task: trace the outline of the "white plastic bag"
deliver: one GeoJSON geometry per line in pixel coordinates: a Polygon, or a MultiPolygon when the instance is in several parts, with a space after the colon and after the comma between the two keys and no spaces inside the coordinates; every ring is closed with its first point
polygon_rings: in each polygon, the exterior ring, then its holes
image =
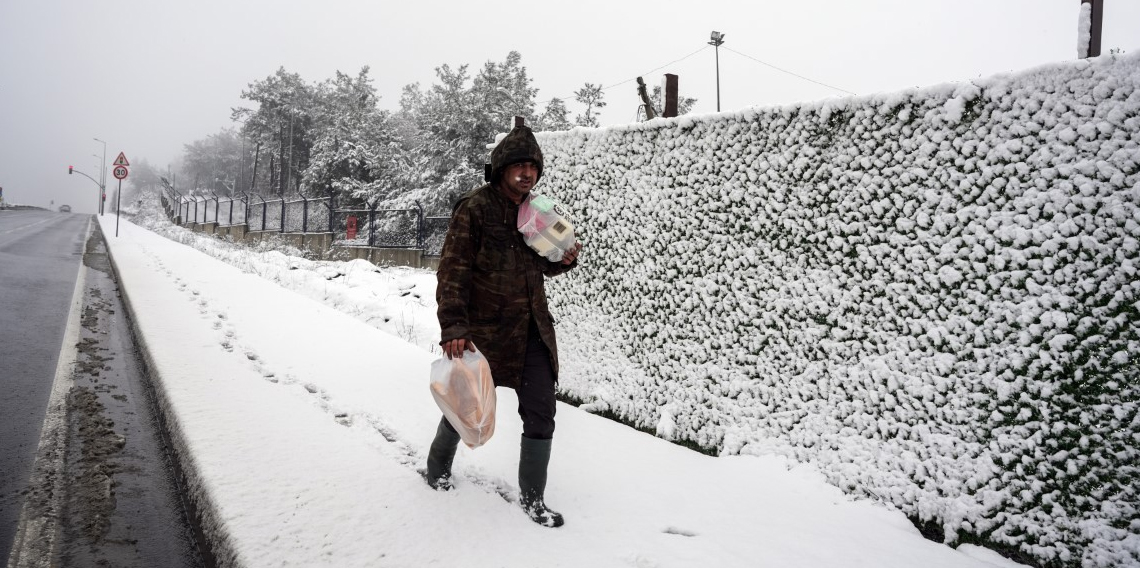
{"type": "Polygon", "coordinates": [[[552,262],[559,262],[567,250],[574,246],[575,240],[574,228],[563,207],[545,196],[537,196],[533,193],[520,205],[517,223],[519,230],[524,236],[524,240],[528,246],[552,262]]]}
{"type": "Polygon", "coordinates": [[[494,433],[496,404],[495,387],[486,358],[478,350],[474,352],[464,351],[461,358],[449,359],[445,356],[433,362],[431,367],[430,388],[434,399],[448,421],[457,431],[466,445],[473,449],[486,443],[494,433]]]}

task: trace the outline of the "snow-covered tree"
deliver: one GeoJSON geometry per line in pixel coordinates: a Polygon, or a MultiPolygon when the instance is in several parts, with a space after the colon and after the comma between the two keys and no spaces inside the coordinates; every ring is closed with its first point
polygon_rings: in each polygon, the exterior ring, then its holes
{"type": "Polygon", "coordinates": [[[270,192],[280,194],[296,191],[300,183],[300,172],[308,167],[313,140],[313,129],[315,105],[315,87],[305,83],[298,74],[288,72],[282,67],[264,80],[251,83],[248,90],[242,92],[242,98],[258,103],[256,109],[244,108],[233,108],[232,117],[235,121],[243,122],[242,133],[254,144],[258,154],[257,161],[263,169],[267,158],[270,178],[270,192]]]}
{"type": "Polygon", "coordinates": [[[229,195],[235,184],[241,176],[244,165],[243,144],[240,134],[234,130],[227,128],[201,139],[184,145],[181,170],[187,183],[187,188],[192,190],[209,191],[219,194],[229,195]]]}
{"type": "Polygon", "coordinates": [[[585,106],[585,110],[574,118],[577,125],[591,127],[599,127],[600,123],[597,115],[597,111],[606,106],[601,84],[595,85],[587,82],[583,87],[574,93],[576,101],[585,106]]]}
{"type": "Polygon", "coordinates": [[[400,167],[413,170],[407,180],[408,188],[387,205],[406,206],[417,200],[430,212],[446,215],[457,196],[483,182],[483,166],[489,159],[488,145],[495,135],[510,129],[514,116],[533,117],[536,92],[517,52],[510,52],[503,62],[487,62],[473,78],[469,73],[467,64],[454,68],[446,64],[436,68],[437,82],[425,91],[416,83],[405,87],[397,120],[402,121],[401,141],[405,145],[400,167]]]}
{"type": "Polygon", "coordinates": [[[377,98],[368,67],[364,67],[355,78],[338,71],[335,78],[318,85],[315,90],[313,145],[309,166],[302,175],[301,192],[310,196],[329,194],[359,202],[373,202],[388,195],[393,187],[391,180],[395,169],[393,165],[399,153],[399,145],[388,124],[391,113],[377,109],[377,98]]]}
{"type": "Polygon", "coordinates": [[[536,121],[536,130],[547,131],[559,131],[572,129],[574,125],[569,118],[569,111],[562,99],[558,98],[553,98],[547,104],[544,111],[536,121]]]}

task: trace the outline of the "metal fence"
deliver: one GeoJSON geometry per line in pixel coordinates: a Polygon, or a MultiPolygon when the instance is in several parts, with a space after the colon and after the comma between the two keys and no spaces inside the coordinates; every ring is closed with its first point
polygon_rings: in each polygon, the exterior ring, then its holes
{"type": "Polygon", "coordinates": [[[222,226],[240,225],[246,222],[248,204],[245,199],[240,199],[194,196],[196,197],[174,196],[164,193],[163,199],[170,211],[182,219],[184,223],[217,223],[222,226]]]}
{"type": "Polygon", "coordinates": [[[330,223],[330,213],[332,209],[332,198],[314,199],[303,198],[299,200],[285,201],[285,232],[292,233],[298,232],[303,233],[317,232],[322,233],[333,232],[330,223]]]}
{"type": "Polygon", "coordinates": [[[450,221],[450,217],[423,217],[423,225],[421,246],[426,256],[440,256],[443,247],[444,240],[450,221]]]}
{"type": "Polygon", "coordinates": [[[179,194],[169,187],[163,189],[162,200],[169,215],[179,217],[183,224],[217,223],[221,226],[246,224],[249,231],[274,231],[284,233],[333,233],[334,245],[419,249],[427,256],[440,256],[450,217],[427,216],[419,205],[414,209],[336,208],[333,198],[266,199],[256,195],[244,195],[240,198],[215,196],[191,196],[179,194]]]}
{"type": "Polygon", "coordinates": [[[439,256],[449,218],[429,217],[423,214],[422,208],[394,210],[357,208],[334,210],[332,222],[335,244],[346,246],[368,246],[378,248],[407,248],[420,249],[428,256],[439,256]]]}

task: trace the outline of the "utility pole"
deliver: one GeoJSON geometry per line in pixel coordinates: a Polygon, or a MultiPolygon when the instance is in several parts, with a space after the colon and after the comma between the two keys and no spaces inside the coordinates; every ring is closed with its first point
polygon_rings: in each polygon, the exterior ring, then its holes
{"type": "Polygon", "coordinates": [[[92,139],[103,144],[103,156],[102,160],[99,185],[100,189],[100,194],[98,199],[97,212],[101,216],[103,213],[105,196],[106,166],[106,142],[96,138],[92,139]]]}
{"type": "Polygon", "coordinates": [[[645,111],[646,120],[651,120],[656,118],[657,113],[647,93],[645,84],[643,78],[639,76],[636,80],[638,85],[637,90],[639,97],[642,101],[642,105],[645,111]]]}
{"type": "Polygon", "coordinates": [[[721,111],[720,102],[719,64],[719,48],[724,42],[724,38],[726,34],[716,31],[712,31],[710,37],[711,41],[707,43],[714,46],[716,55],[716,77],[717,99],[717,112],[721,111]]]}
{"type": "Polygon", "coordinates": [[[1101,34],[1103,19],[1103,0],[1081,0],[1081,16],[1079,21],[1078,38],[1078,58],[1084,58],[1101,56],[1101,34]],[[1086,39],[1087,34],[1087,44],[1085,43],[1086,39]]]}

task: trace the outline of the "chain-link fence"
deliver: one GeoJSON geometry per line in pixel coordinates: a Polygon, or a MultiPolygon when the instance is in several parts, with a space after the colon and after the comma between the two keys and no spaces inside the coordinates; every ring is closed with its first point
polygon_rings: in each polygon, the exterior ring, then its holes
{"type": "Polygon", "coordinates": [[[281,200],[264,200],[257,196],[257,200],[250,200],[247,216],[247,226],[250,231],[279,231],[281,226],[281,200]]]}
{"type": "Polygon", "coordinates": [[[425,256],[440,256],[443,247],[444,240],[450,221],[450,217],[423,217],[423,238],[421,245],[425,256]]]}
{"type": "Polygon", "coordinates": [[[369,246],[379,248],[420,248],[420,219],[418,210],[345,209],[334,211],[334,244],[348,246],[369,246]]]}
{"type": "Polygon", "coordinates": [[[394,210],[357,208],[333,210],[332,224],[335,244],[345,246],[369,246],[379,248],[407,248],[422,249],[427,256],[438,256],[441,250],[449,218],[424,216],[422,208],[394,210]]]}
{"type": "Polygon", "coordinates": [[[244,224],[248,207],[248,199],[231,199],[220,200],[216,217],[219,225],[226,226],[230,226],[244,224]]]}
{"type": "Polygon", "coordinates": [[[298,233],[330,232],[330,220],[331,198],[315,199],[302,198],[298,200],[285,201],[285,232],[292,233],[298,233]]]}
{"type": "Polygon", "coordinates": [[[169,215],[180,217],[182,224],[216,223],[221,226],[246,224],[249,231],[272,231],[288,233],[333,233],[333,244],[340,246],[419,249],[427,256],[440,256],[450,217],[425,216],[422,208],[393,210],[364,208],[336,209],[333,198],[268,199],[254,195],[245,195],[240,198],[212,196],[207,197],[180,195],[169,186],[163,188],[162,198],[169,215]]]}
{"type": "Polygon", "coordinates": [[[246,224],[249,205],[247,199],[188,197],[164,192],[164,204],[169,207],[173,215],[179,216],[184,224],[193,223],[216,223],[221,226],[228,226],[246,224]]]}

